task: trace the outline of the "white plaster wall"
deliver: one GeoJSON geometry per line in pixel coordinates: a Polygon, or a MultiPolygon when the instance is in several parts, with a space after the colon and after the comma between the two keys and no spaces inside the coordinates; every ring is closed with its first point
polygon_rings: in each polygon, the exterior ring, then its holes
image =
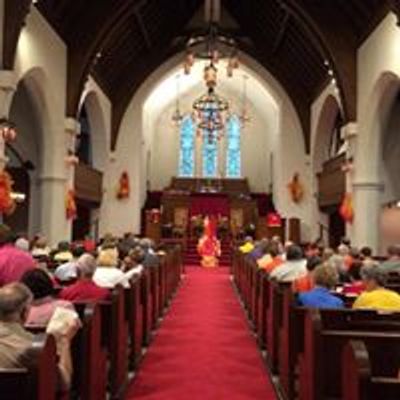
{"type": "Polygon", "coordinates": [[[42,140],[42,168],[39,176],[41,195],[41,214],[40,228],[48,237],[51,243],[70,238],[70,225],[65,217],[65,197],[66,169],[64,160],[65,154],[65,118],[67,51],[66,46],[36,9],[33,6],[21,34],[17,49],[15,71],[18,80],[23,79],[34,101],[40,123],[42,140]]]}
{"type": "Polygon", "coordinates": [[[400,30],[397,25],[397,21],[394,13],[389,13],[386,17],[360,48],[358,52],[358,106],[357,104],[359,133],[358,134],[354,176],[354,199],[356,211],[353,234],[356,245],[370,245],[377,251],[379,247],[379,220],[382,202],[390,196],[390,192],[384,192],[384,178],[382,174],[382,144],[383,132],[387,125],[388,115],[399,88],[398,78],[400,74],[400,30]]]}
{"type": "MultiPolygon", "coordinates": [[[[267,97],[264,102],[264,113],[260,112],[253,104],[249,103],[249,113],[251,120],[242,131],[242,176],[248,178],[252,192],[264,192],[268,191],[271,179],[270,172],[270,155],[274,150],[271,143],[271,137],[278,134],[278,113],[276,107],[267,97]]],[[[150,149],[152,154],[152,164],[150,182],[152,190],[162,190],[169,185],[171,178],[178,175],[180,131],[171,120],[175,108],[175,104],[170,104],[165,108],[159,111],[159,115],[149,112],[145,121],[150,124],[149,129],[155,129],[150,135],[153,139],[150,149]]],[[[191,112],[193,101],[202,94],[204,90],[201,86],[192,89],[181,98],[181,111],[191,112]]],[[[240,111],[237,101],[241,94],[226,90],[217,92],[230,102],[233,111],[240,111]]],[[[222,174],[225,170],[225,157],[221,156],[219,170],[222,174]]],[[[225,144],[223,139],[219,145],[221,153],[224,153],[225,144]]],[[[201,177],[201,165],[198,165],[197,175],[201,177]]],[[[197,152],[201,152],[200,146],[197,152]]]]}

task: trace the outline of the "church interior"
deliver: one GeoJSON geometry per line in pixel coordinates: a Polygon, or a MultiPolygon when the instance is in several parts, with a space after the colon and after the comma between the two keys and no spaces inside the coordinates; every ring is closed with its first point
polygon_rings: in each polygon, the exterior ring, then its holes
{"type": "Polygon", "coordinates": [[[225,400],[340,400],[400,400],[400,0],[0,0],[0,398],[6,400],[225,400]]]}

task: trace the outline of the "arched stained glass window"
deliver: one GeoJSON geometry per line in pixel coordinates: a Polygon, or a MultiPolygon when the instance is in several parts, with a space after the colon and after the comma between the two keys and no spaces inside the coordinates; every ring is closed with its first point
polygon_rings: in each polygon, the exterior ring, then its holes
{"type": "Polygon", "coordinates": [[[204,131],[203,134],[202,160],[202,172],[203,177],[209,178],[213,178],[217,177],[218,173],[218,142],[217,135],[214,133],[210,134],[208,131],[204,131]]]}
{"type": "Polygon", "coordinates": [[[240,121],[237,115],[232,115],[229,119],[227,123],[226,150],[226,177],[231,178],[237,178],[241,177],[241,126],[240,121]]]}
{"type": "Polygon", "coordinates": [[[187,115],[183,119],[180,130],[180,146],[179,169],[179,177],[193,177],[195,173],[195,125],[191,116],[187,115]]]}

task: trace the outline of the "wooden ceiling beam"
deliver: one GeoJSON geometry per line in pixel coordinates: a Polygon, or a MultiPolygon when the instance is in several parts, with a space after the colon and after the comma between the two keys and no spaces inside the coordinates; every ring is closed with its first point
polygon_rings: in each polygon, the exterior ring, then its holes
{"type": "Polygon", "coordinates": [[[151,50],[153,46],[152,41],[149,34],[139,10],[136,10],[135,12],[135,16],[139,26],[140,30],[145,42],[148,49],[151,50]]]}
{"type": "Polygon", "coordinates": [[[274,42],[272,50],[272,54],[276,54],[279,50],[285,38],[290,17],[289,13],[285,12],[281,25],[276,38],[274,42]]]}

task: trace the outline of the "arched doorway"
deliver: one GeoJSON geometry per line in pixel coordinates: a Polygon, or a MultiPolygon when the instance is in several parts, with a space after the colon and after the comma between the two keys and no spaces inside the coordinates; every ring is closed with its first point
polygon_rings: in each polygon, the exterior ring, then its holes
{"type": "Polygon", "coordinates": [[[314,151],[314,170],[316,174],[318,185],[318,204],[320,211],[320,239],[324,238],[332,248],[337,246],[346,233],[346,226],[339,212],[340,205],[346,190],[345,174],[342,170],[342,166],[345,159],[345,142],[342,136],[343,119],[341,110],[337,101],[331,94],[326,99],[321,111],[317,129],[314,151]]]}
{"type": "Polygon", "coordinates": [[[38,181],[39,177],[42,142],[41,124],[37,112],[37,106],[30,90],[25,80],[22,80],[18,86],[12,102],[9,115],[10,119],[16,124],[18,133],[15,141],[11,144],[7,144],[6,149],[6,155],[9,159],[6,169],[10,174],[14,182],[13,191],[24,196],[23,200],[18,201],[16,209],[12,215],[4,217],[4,221],[17,233],[32,235],[40,232],[40,189],[38,181]]]}

